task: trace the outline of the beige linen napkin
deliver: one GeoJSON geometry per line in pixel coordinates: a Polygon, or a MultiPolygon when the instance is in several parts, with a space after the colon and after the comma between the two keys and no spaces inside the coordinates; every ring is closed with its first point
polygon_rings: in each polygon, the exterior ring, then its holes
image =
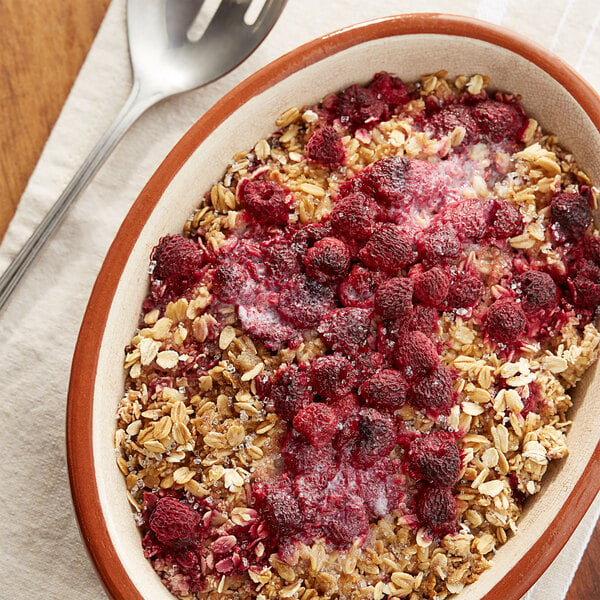
{"type": "MultiPolygon", "coordinates": [[[[154,106],[137,122],[78,201],[21,284],[0,317],[2,337],[0,357],[0,435],[6,451],[0,469],[0,596],[14,600],[43,596],[44,600],[99,599],[106,597],[81,543],[71,505],[65,458],[64,424],[66,396],[71,358],[81,320],[91,288],[110,243],[135,197],[174,143],[219,98],[249,74],[299,44],[337,28],[368,19],[414,10],[452,12],[475,16],[508,26],[553,50],[577,68],[594,85],[600,89],[599,36],[595,35],[600,22],[596,0],[468,0],[411,2],[399,0],[365,2],[358,0],[290,0],[281,18],[262,46],[239,68],[215,83],[154,106]]],[[[79,76],[24,194],[16,215],[0,248],[0,270],[4,269],[75,172],[125,100],[131,83],[125,28],[125,0],[114,0],[79,76]]],[[[561,600],[571,580],[600,510],[597,502],[552,568],[529,596],[529,600],[561,600]]]]}

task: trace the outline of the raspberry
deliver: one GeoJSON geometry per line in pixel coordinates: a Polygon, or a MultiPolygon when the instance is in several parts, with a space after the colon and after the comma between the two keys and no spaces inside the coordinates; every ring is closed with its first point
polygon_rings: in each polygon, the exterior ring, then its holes
{"type": "Polygon", "coordinates": [[[355,192],[337,201],[330,215],[330,221],[334,229],[344,234],[347,238],[362,241],[368,238],[373,231],[379,210],[377,204],[371,199],[359,192],[355,192]]]}
{"type": "Polygon", "coordinates": [[[450,410],[455,403],[455,399],[452,387],[452,378],[448,370],[441,366],[437,366],[409,389],[407,400],[413,407],[424,410],[433,415],[442,414],[448,415],[450,410]]]}
{"type": "Polygon", "coordinates": [[[420,525],[425,528],[433,537],[440,538],[447,534],[456,532],[456,527],[457,509],[455,500],[450,487],[442,487],[430,485],[426,485],[421,487],[415,498],[416,515],[420,525]]]}
{"type": "Polygon", "coordinates": [[[459,238],[464,241],[478,242],[486,235],[489,217],[488,210],[489,203],[484,203],[477,199],[465,199],[459,204],[450,208],[445,214],[444,218],[454,229],[459,238]]]}
{"type": "Polygon", "coordinates": [[[301,227],[295,232],[292,238],[292,246],[298,253],[303,254],[318,241],[326,237],[330,237],[332,234],[332,228],[330,223],[311,223],[301,227]]]}
{"type": "Polygon", "coordinates": [[[453,227],[448,224],[438,223],[426,229],[417,241],[417,246],[421,257],[425,260],[434,265],[443,264],[454,261],[460,257],[462,250],[462,245],[453,227]]]}
{"type": "Polygon", "coordinates": [[[588,197],[588,193],[584,191],[582,194],[574,193],[557,193],[552,199],[550,203],[550,213],[553,224],[552,228],[557,241],[577,241],[583,237],[592,220],[592,216],[588,197]]]}
{"type": "Polygon", "coordinates": [[[256,284],[245,267],[236,263],[226,263],[218,266],[213,274],[212,287],[213,294],[222,302],[227,303],[243,303],[251,300],[256,284]]]}
{"type": "Polygon", "coordinates": [[[303,408],[313,401],[313,394],[309,388],[306,371],[302,370],[295,364],[282,366],[276,371],[272,381],[268,395],[269,400],[274,404],[275,411],[282,418],[292,422],[295,415],[303,408]]]}
{"type": "Polygon", "coordinates": [[[580,275],[577,275],[572,283],[573,288],[574,302],[577,307],[586,307],[584,308],[596,307],[600,302],[600,285],[587,278],[580,275]]]}
{"type": "Polygon", "coordinates": [[[433,208],[446,190],[448,179],[446,174],[434,164],[426,161],[395,156],[379,160],[364,170],[359,176],[345,182],[341,188],[341,195],[345,196],[352,193],[361,193],[374,198],[382,205],[398,209],[407,210],[414,204],[419,207],[426,207],[433,208]]]}
{"type": "Polygon", "coordinates": [[[373,375],[383,367],[385,360],[382,354],[368,350],[364,350],[354,356],[353,357],[354,365],[357,371],[357,380],[360,384],[373,375]]]}
{"type": "Polygon", "coordinates": [[[430,306],[439,306],[444,300],[448,294],[450,283],[450,279],[446,271],[440,267],[433,267],[432,269],[420,273],[415,276],[413,280],[414,284],[414,296],[424,304],[430,306]]]}
{"type": "Polygon", "coordinates": [[[356,468],[367,469],[383,458],[386,458],[396,446],[396,429],[392,420],[388,417],[373,409],[369,408],[361,411],[358,422],[358,439],[352,455],[353,464],[356,468]]]}
{"type": "Polygon", "coordinates": [[[343,423],[343,425],[336,434],[332,442],[332,446],[336,453],[338,461],[342,464],[351,460],[352,456],[356,449],[359,435],[358,429],[358,425],[360,417],[357,410],[356,413],[348,416],[343,423]]]}
{"type": "Polygon", "coordinates": [[[373,306],[375,293],[378,287],[385,280],[385,275],[377,271],[373,271],[358,264],[352,267],[351,273],[339,284],[338,292],[341,302],[345,306],[351,306],[363,308],[367,308],[373,306]]]}
{"type": "Polygon", "coordinates": [[[301,267],[298,254],[289,241],[280,238],[261,244],[261,248],[264,262],[271,276],[278,279],[288,279],[291,275],[301,272],[301,267]]]}
{"type": "Polygon", "coordinates": [[[429,337],[438,326],[438,313],[436,309],[432,307],[421,305],[416,305],[411,313],[403,319],[406,330],[411,331],[420,331],[429,337]]]}
{"type": "Polygon", "coordinates": [[[448,177],[444,171],[435,164],[428,161],[416,159],[410,159],[410,169],[407,175],[405,191],[406,201],[411,202],[418,208],[427,208],[430,210],[436,210],[444,197],[447,189],[448,181],[448,177]]]}
{"type": "Polygon", "coordinates": [[[362,499],[357,496],[348,494],[345,494],[338,499],[336,509],[327,517],[323,528],[325,536],[333,546],[340,548],[345,548],[351,544],[357,539],[366,537],[369,530],[369,519],[365,505],[362,499]]]}
{"type": "Polygon", "coordinates": [[[255,180],[244,179],[238,186],[237,193],[242,205],[244,206],[248,214],[259,223],[263,225],[285,225],[288,221],[290,210],[290,195],[287,189],[275,181],[255,180]]]}
{"type": "Polygon", "coordinates": [[[394,319],[406,315],[411,311],[412,307],[413,283],[409,278],[392,278],[380,285],[375,294],[374,303],[375,313],[385,319],[394,319]]]}
{"type": "Polygon", "coordinates": [[[199,514],[185,504],[173,497],[163,497],[158,499],[149,520],[149,526],[159,542],[172,546],[189,544],[194,539],[196,528],[199,523],[199,514]]]}
{"type": "Polygon", "coordinates": [[[368,89],[375,93],[376,97],[381,100],[392,109],[396,108],[407,103],[410,99],[410,95],[407,87],[401,79],[384,72],[379,72],[374,77],[373,81],[369,84],[368,89]]]}
{"type": "Polygon", "coordinates": [[[406,210],[413,204],[420,208],[426,207],[434,208],[446,191],[448,178],[445,173],[434,164],[427,161],[397,157],[389,157],[378,161],[363,171],[359,177],[352,180],[351,187],[358,187],[373,197],[383,205],[406,210]]]}
{"type": "Polygon", "coordinates": [[[462,464],[457,443],[454,434],[444,431],[434,431],[414,438],[410,444],[406,457],[406,463],[409,474],[416,479],[442,486],[453,486],[458,479],[462,464]]]}
{"type": "Polygon", "coordinates": [[[581,260],[573,271],[577,275],[570,282],[574,298],[574,302],[576,306],[585,308],[596,307],[600,301],[600,268],[591,262],[581,260]]]}
{"type": "MultiPolygon", "coordinates": [[[[339,198],[345,198],[357,194],[362,196],[371,198],[375,203],[374,196],[374,192],[370,187],[367,180],[365,178],[368,171],[366,170],[357,175],[341,183],[339,190],[339,198]]],[[[380,208],[377,204],[379,214],[380,208]]]]}
{"type": "Polygon", "coordinates": [[[551,276],[541,271],[529,271],[519,275],[515,279],[517,289],[521,297],[521,306],[527,313],[541,309],[552,309],[556,307],[558,300],[558,289],[551,276]]]}
{"type": "Polygon", "coordinates": [[[338,424],[338,418],[336,413],[331,407],[326,404],[320,403],[311,403],[300,411],[293,420],[293,425],[295,429],[306,437],[315,448],[322,448],[330,442],[336,433],[338,424]]]}
{"type": "Polygon", "coordinates": [[[297,476],[293,482],[293,491],[303,515],[313,521],[319,521],[323,506],[327,503],[327,486],[328,480],[322,473],[316,472],[297,476]]]}
{"type": "Polygon", "coordinates": [[[333,399],[342,397],[352,391],[356,384],[356,372],[351,362],[341,354],[335,353],[330,355],[322,356],[316,358],[311,361],[309,369],[309,376],[312,388],[316,393],[325,398],[329,398],[333,399]]]}
{"type": "Polygon", "coordinates": [[[389,157],[376,162],[365,170],[361,176],[367,186],[373,193],[375,198],[384,205],[397,205],[402,207],[406,207],[410,205],[411,200],[410,196],[407,192],[407,178],[411,168],[411,161],[402,157],[389,157]]]}
{"type": "Polygon", "coordinates": [[[439,364],[439,356],[436,348],[432,341],[423,333],[416,331],[411,331],[398,336],[395,348],[396,352],[395,356],[395,360],[398,367],[408,380],[420,379],[439,364]]]}
{"type": "Polygon", "coordinates": [[[326,314],[319,324],[317,330],[321,335],[326,344],[331,348],[349,354],[353,354],[364,346],[368,337],[370,322],[370,311],[367,309],[353,308],[344,308],[340,309],[335,309],[326,314]]]}
{"type": "Polygon", "coordinates": [[[431,130],[435,136],[449,135],[458,127],[464,127],[465,134],[460,146],[466,146],[477,142],[479,138],[479,133],[477,125],[468,107],[461,104],[453,104],[442,108],[430,116],[426,123],[427,128],[431,130]]]}
{"type": "Polygon", "coordinates": [[[407,387],[406,381],[400,372],[392,369],[385,369],[376,373],[364,382],[359,391],[364,403],[369,406],[381,410],[395,410],[401,407],[405,403],[407,387]]]}
{"type": "Polygon", "coordinates": [[[498,300],[488,308],[484,323],[485,329],[489,337],[496,342],[500,342],[506,344],[513,343],[524,335],[527,329],[527,319],[520,305],[511,299],[506,298],[498,300]]]}
{"type": "Polygon", "coordinates": [[[176,294],[182,293],[188,288],[198,281],[204,258],[204,252],[197,243],[180,235],[170,235],[162,238],[152,252],[151,261],[155,263],[151,276],[152,283],[159,281],[176,294]]]}
{"type": "Polygon", "coordinates": [[[278,311],[282,318],[294,326],[301,328],[315,327],[323,316],[335,306],[335,296],[331,289],[301,275],[296,275],[286,282],[280,295],[278,311]]]}
{"type": "Polygon", "coordinates": [[[287,471],[295,476],[303,474],[318,473],[328,478],[334,478],[337,469],[333,450],[329,447],[317,448],[310,444],[306,438],[294,430],[291,430],[286,439],[282,448],[281,453],[287,471]]]}
{"type": "Polygon", "coordinates": [[[274,535],[282,541],[286,538],[301,531],[303,524],[302,514],[297,501],[293,494],[291,483],[286,474],[277,479],[254,484],[252,489],[255,505],[274,535]]]}
{"type": "Polygon", "coordinates": [[[238,317],[244,331],[248,334],[261,341],[268,349],[275,350],[280,350],[284,345],[293,348],[298,346],[302,340],[302,336],[296,329],[289,327],[283,323],[275,307],[267,305],[261,305],[260,297],[258,295],[256,305],[244,306],[238,306],[238,317]]]}
{"type": "Polygon", "coordinates": [[[504,239],[514,237],[522,233],[523,229],[523,220],[519,211],[506,201],[496,200],[494,204],[493,214],[491,219],[493,236],[499,239],[504,239]]]}
{"type": "Polygon", "coordinates": [[[339,135],[332,126],[325,125],[314,132],[310,137],[305,148],[307,158],[311,162],[319,163],[326,166],[333,167],[339,166],[344,162],[346,154],[344,146],[339,135]]]}
{"type": "Polygon", "coordinates": [[[363,499],[370,514],[375,517],[382,517],[388,515],[406,501],[405,486],[405,479],[401,472],[401,461],[385,458],[380,460],[367,470],[346,469],[344,473],[344,484],[347,490],[363,499]]]}
{"type": "Polygon", "coordinates": [[[434,308],[422,305],[416,305],[410,314],[402,318],[380,324],[378,328],[378,341],[377,339],[378,350],[391,360],[395,358],[397,344],[400,337],[409,332],[420,332],[429,337],[436,328],[438,321],[438,311],[434,308]]]}
{"type": "Polygon", "coordinates": [[[443,304],[443,309],[448,310],[463,308],[470,308],[479,302],[482,296],[484,288],[481,279],[476,275],[464,272],[459,272],[452,275],[450,280],[449,291],[443,304]]]}
{"type": "Polygon", "coordinates": [[[528,124],[528,119],[521,106],[513,102],[509,103],[489,99],[476,104],[472,109],[472,114],[474,119],[481,134],[494,143],[499,143],[506,140],[515,141],[520,141],[523,134],[528,124]]]}
{"type": "Polygon", "coordinates": [[[316,242],[313,247],[308,250],[304,259],[307,275],[321,283],[333,282],[341,279],[347,274],[350,264],[350,251],[347,245],[340,240],[330,237],[326,237],[316,242]]]}
{"type": "Polygon", "coordinates": [[[571,275],[575,274],[580,275],[597,283],[600,283],[600,267],[592,262],[585,260],[578,260],[575,265],[570,268],[571,275]]]}
{"type": "Polygon", "coordinates": [[[584,253],[587,258],[598,264],[600,263],[600,238],[592,236],[584,239],[584,253]]]}
{"type": "Polygon", "coordinates": [[[375,269],[394,273],[416,261],[417,255],[413,237],[401,227],[391,223],[385,223],[377,226],[367,243],[360,251],[359,256],[363,263],[375,269]]]}
{"type": "Polygon", "coordinates": [[[357,414],[360,407],[358,397],[355,393],[350,393],[330,402],[330,406],[334,410],[338,417],[338,421],[342,423],[351,417],[357,414]]]}
{"type": "Polygon", "coordinates": [[[360,127],[371,128],[377,124],[381,119],[385,112],[385,104],[370,90],[357,85],[353,85],[343,91],[335,97],[334,104],[334,111],[342,123],[349,124],[354,128],[360,127]]]}

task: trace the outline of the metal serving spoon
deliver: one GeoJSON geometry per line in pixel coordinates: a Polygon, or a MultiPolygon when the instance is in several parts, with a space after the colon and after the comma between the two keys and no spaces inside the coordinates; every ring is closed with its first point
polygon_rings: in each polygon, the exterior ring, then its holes
{"type": "Polygon", "coordinates": [[[127,0],[127,22],[130,54],[133,72],[133,85],[129,96],[121,110],[79,169],[71,181],[0,278],[0,306],[1,310],[38,253],[62,220],[70,207],[132,124],[152,105],[170,96],[199,87],[222,76],[243,61],[263,40],[277,20],[288,0],[266,0],[255,19],[251,19],[258,0],[221,0],[217,9],[218,0],[127,0]],[[211,8],[217,8],[211,18],[211,8]]]}

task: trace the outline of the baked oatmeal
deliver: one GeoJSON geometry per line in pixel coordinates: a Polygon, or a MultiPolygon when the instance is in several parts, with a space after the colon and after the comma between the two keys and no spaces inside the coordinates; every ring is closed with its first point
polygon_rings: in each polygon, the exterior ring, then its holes
{"type": "Polygon", "coordinates": [[[116,447],[146,555],[170,592],[181,598],[326,598],[400,598],[442,600],[460,591],[488,567],[495,550],[515,532],[524,502],[538,491],[549,462],[567,455],[569,392],[598,355],[599,335],[593,321],[600,299],[600,239],[591,222],[598,194],[572,157],[523,110],[517,96],[487,92],[488,78],[481,75],[448,79],[443,71],[409,85],[386,72],[327,97],[317,106],[289,109],[277,120],[275,133],[235,157],[180,234],[163,237],[151,253],[149,290],[138,329],[126,351],[127,385],[118,412],[116,447]]]}

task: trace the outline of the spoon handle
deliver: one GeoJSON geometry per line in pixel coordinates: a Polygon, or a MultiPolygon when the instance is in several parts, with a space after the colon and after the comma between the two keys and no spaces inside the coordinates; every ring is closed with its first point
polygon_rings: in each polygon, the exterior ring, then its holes
{"type": "Polygon", "coordinates": [[[122,108],[106,131],[80,167],[70,182],[7,268],[5,272],[0,276],[0,309],[1,311],[26,271],[30,266],[39,252],[66,215],[70,207],[90,181],[107,158],[110,153],[133,123],[149,107],[161,98],[142,94],[139,84],[135,81],[129,96],[122,108]]]}

